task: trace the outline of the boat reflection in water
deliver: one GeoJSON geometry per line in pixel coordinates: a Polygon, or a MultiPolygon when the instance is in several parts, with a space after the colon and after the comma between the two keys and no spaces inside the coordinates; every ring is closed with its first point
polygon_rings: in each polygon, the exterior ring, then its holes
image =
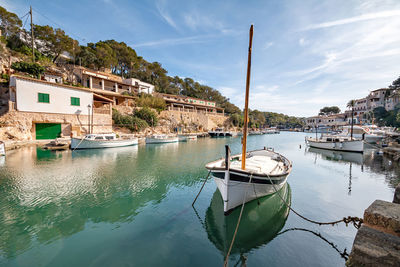
{"type": "Polygon", "coordinates": [[[333,161],[350,162],[355,163],[359,165],[363,165],[363,154],[355,152],[349,152],[337,151],[321,149],[309,147],[308,152],[321,155],[323,159],[333,161]]]}
{"type": "MultiPolygon", "coordinates": [[[[251,201],[245,205],[239,228],[231,253],[231,255],[247,253],[253,249],[266,244],[273,239],[284,226],[289,213],[289,209],[280,198],[278,194],[273,194],[268,196],[251,201]]],[[[217,189],[214,194],[209,207],[206,212],[205,226],[209,239],[224,256],[227,254],[235,229],[239,217],[240,209],[234,209],[229,216],[225,216],[223,212],[223,201],[217,189]]],[[[279,193],[289,206],[291,202],[291,192],[289,184],[285,184],[279,193]]]]}

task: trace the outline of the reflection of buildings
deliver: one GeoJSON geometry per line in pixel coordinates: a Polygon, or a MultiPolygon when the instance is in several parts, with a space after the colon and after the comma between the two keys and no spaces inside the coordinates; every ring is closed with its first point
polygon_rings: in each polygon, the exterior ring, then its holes
{"type": "Polygon", "coordinates": [[[311,148],[306,149],[306,153],[314,154],[317,160],[318,155],[322,160],[334,161],[344,163],[349,163],[349,189],[351,191],[352,167],[351,163],[361,166],[361,171],[370,171],[376,173],[383,174],[387,183],[391,188],[395,188],[400,181],[398,174],[400,171],[400,166],[398,163],[392,162],[392,160],[382,155],[378,155],[374,150],[366,150],[363,154],[359,153],[349,152],[333,151],[321,149],[311,148]]]}
{"type": "MultiPolygon", "coordinates": [[[[232,250],[231,255],[236,254],[247,253],[253,249],[266,244],[275,237],[278,232],[283,228],[289,213],[289,208],[285,205],[277,194],[273,194],[259,199],[260,204],[259,206],[256,200],[246,204],[240,224],[240,229],[237,234],[232,250]]],[[[235,229],[240,211],[240,208],[234,210],[229,216],[225,216],[223,210],[223,202],[218,190],[214,194],[209,207],[206,212],[205,225],[209,240],[221,251],[224,256],[227,254],[235,229]]],[[[279,192],[289,205],[291,202],[291,192],[290,187],[287,183],[279,192]]]]}

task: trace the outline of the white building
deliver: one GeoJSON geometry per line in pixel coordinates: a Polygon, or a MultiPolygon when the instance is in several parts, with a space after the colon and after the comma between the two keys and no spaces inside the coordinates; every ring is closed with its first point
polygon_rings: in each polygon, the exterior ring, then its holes
{"type": "Polygon", "coordinates": [[[138,79],[133,78],[129,78],[124,80],[124,83],[131,85],[137,88],[138,92],[138,93],[142,93],[153,94],[154,90],[154,85],[141,81],[138,79]]]}
{"type": "Polygon", "coordinates": [[[19,125],[27,125],[27,131],[32,135],[32,139],[52,139],[63,136],[70,136],[72,133],[76,135],[89,132],[100,132],[111,131],[112,127],[111,112],[111,106],[112,100],[99,95],[89,89],[65,85],[57,83],[34,79],[29,77],[19,76],[13,75],[10,79],[10,93],[9,112],[19,125]]]}
{"type": "Polygon", "coordinates": [[[346,125],[346,119],[345,114],[341,113],[343,114],[322,115],[315,116],[307,118],[306,118],[305,122],[307,127],[314,128],[315,126],[320,127],[336,127],[346,125]]]}

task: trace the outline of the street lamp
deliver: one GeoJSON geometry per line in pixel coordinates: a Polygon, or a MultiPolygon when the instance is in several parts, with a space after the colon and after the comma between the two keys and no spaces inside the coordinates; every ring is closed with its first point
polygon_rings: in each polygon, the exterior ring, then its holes
{"type": "Polygon", "coordinates": [[[90,128],[90,113],[91,105],[90,104],[86,107],[88,107],[88,133],[90,134],[91,133],[90,128]]]}

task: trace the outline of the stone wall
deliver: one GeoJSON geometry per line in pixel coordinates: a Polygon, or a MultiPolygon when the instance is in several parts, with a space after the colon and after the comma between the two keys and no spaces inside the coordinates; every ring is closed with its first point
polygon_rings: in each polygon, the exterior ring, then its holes
{"type": "MultiPolygon", "coordinates": [[[[88,116],[84,115],[58,114],[23,112],[12,110],[0,117],[0,140],[35,140],[35,123],[61,123],[62,137],[69,137],[72,131],[74,136],[78,136],[87,133],[88,129],[88,116]]],[[[110,114],[95,114],[93,117],[93,133],[107,133],[112,132],[112,119],[110,114]]]]}
{"type": "Polygon", "coordinates": [[[184,124],[185,125],[197,125],[200,131],[201,130],[207,131],[217,127],[222,127],[227,123],[228,117],[226,116],[208,113],[208,114],[203,113],[191,112],[171,110],[166,110],[161,112],[159,116],[161,119],[170,120],[172,124],[176,126],[184,124]]]}

